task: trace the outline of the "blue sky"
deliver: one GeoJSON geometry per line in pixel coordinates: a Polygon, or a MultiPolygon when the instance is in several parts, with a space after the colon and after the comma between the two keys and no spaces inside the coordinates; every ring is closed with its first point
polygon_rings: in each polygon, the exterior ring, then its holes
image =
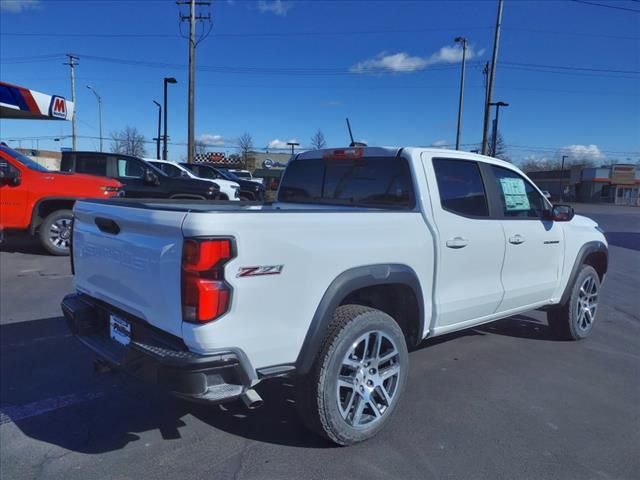
{"type": "MultiPolygon", "coordinates": [[[[454,144],[460,69],[459,54],[452,39],[465,35],[473,53],[467,67],[462,142],[466,150],[481,140],[483,91],[482,64],[490,58],[497,1],[321,1],[305,2],[220,0],[212,2],[213,29],[197,48],[196,134],[211,142],[211,149],[232,151],[235,138],[248,131],[257,147],[276,146],[293,138],[305,146],[317,129],[322,129],[331,147],[348,143],[344,117],[349,116],[356,137],[374,145],[425,145],[454,144]]],[[[500,115],[501,132],[513,160],[552,158],[562,153],[604,161],[640,160],[640,2],[630,0],[546,1],[506,0],[494,98],[511,104],[500,115]],[[608,8],[588,3],[597,3],[620,8],[608,8]]],[[[80,57],[77,73],[77,103],[78,135],[98,137],[97,103],[86,85],[91,84],[104,98],[104,136],[127,125],[135,126],[150,140],[155,134],[158,111],[152,101],[162,101],[162,77],[175,76],[179,83],[170,87],[169,131],[171,138],[170,157],[178,159],[185,155],[187,131],[187,41],[179,36],[178,8],[172,0],[119,1],[115,0],[0,0],[0,79],[39,91],[70,97],[69,71],[62,54],[73,53],[80,57]]],[[[36,146],[32,137],[41,137],[39,148],[70,146],[70,139],[54,143],[51,137],[71,134],[71,123],[3,120],[0,125],[2,139],[24,138],[22,146],[36,146]]],[[[79,148],[97,149],[97,139],[80,138],[79,148]]],[[[153,154],[156,148],[149,143],[148,154],[153,154]]]]}

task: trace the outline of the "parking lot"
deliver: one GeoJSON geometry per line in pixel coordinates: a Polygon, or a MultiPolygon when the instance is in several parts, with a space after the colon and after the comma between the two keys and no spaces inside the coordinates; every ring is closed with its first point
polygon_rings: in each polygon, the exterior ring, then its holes
{"type": "Polygon", "coordinates": [[[259,388],[266,405],[251,412],[238,403],[214,408],[186,403],[117,373],[95,374],[92,355],[69,335],[58,305],[72,285],[68,258],[47,256],[34,241],[20,237],[8,238],[1,251],[0,344],[0,446],[2,453],[0,476],[4,479],[133,479],[137,478],[224,479],[334,479],[423,479],[428,478],[485,479],[636,479],[640,477],[640,209],[628,207],[577,205],[576,209],[600,222],[610,241],[610,268],[601,299],[597,328],[589,339],[578,343],[555,341],[548,331],[543,312],[517,316],[476,329],[427,341],[410,355],[411,366],[408,387],[394,421],[375,439],[353,447],[339,448],[307,432],[296,417],[291,383],[273,380],[259,388]]]}

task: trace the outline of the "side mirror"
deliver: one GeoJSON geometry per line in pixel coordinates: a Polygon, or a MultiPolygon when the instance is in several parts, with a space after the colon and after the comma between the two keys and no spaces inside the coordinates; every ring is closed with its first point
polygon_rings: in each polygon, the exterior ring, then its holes
{"type": "Polygon", "coordinates": [[[551,220],[559,222],[567,222],[572,220],[575,215],[574,208],[568,205],[554,205],[551,210],[545,211],[545,218],[551,220]]]}
{"type": "Polygon", "coordinates": [[[19,172],[13,169],[9,168],[0,168],[0,184],[5,185],[16,186],[20,185],[21,181],[20,174],[19,172]]]}
{"type": "Polygon", "coordinates": [[[159,179],[156,173],[149,169],[146,169],[144,175],[144,182],[147,184],[152,185],[156,185],[159,183],[159,179]]]}

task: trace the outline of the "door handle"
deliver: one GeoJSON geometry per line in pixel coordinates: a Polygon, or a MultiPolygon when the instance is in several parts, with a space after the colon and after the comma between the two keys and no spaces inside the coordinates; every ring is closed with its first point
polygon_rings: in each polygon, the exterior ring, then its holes
{"type": "Polygon", "coordinates": [[[462,237],[458,236],[448,240],[446,242],[446,246],[450,248],[457,249],[463,248],[467,246],[469,242],[468,240],[462,237]]]}
{"type": "Polygon", "coordinates": [[[100,217],[96,217],[94,221],[97,227],[103,232],[112,234],[116,235],[120,232],[120,228],[118,224],[114,220],[106,218],[100,217]]]}
{"type": "Polygon", "coordinates": [[[515,234],[517,235],[514,235],[509,238],[509,242],[513,244],[517,245],[521,244],[525,242],[525,238],[521,235],[519,234],[515,234]]]}

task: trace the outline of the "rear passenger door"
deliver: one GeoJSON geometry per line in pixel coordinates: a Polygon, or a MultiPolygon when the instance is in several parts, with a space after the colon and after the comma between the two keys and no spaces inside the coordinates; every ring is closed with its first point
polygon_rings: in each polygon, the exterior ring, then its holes
{"type": "Polygon", "coordinates": [[[446,328],[493,314],[502,300],[503,292],[501,273],[505,247],[505,241],[500,219],[492,218],[492,204],[485,188],[486,176],[485,170],[475,161],[447,158],[422,158],[430,189],[430,195],[437,233],[438,257],[435,290],[435,302],[438,321],[436,328],[446,328]]]}
{"type": "Polygon", "coordinates": [[[528,180],[513,170],[495,165],[488,165],[491,172],[499,201],[499,208],[506,239],[506,247],[504,264],[502,272],[502,281],[506,291],[498,311],[503,312],[545,301],[551,298],[558,284],[561,272],[563,253],[563,232],[560,225],[543,217],[544,211],[551,206],[528,180]]]}

